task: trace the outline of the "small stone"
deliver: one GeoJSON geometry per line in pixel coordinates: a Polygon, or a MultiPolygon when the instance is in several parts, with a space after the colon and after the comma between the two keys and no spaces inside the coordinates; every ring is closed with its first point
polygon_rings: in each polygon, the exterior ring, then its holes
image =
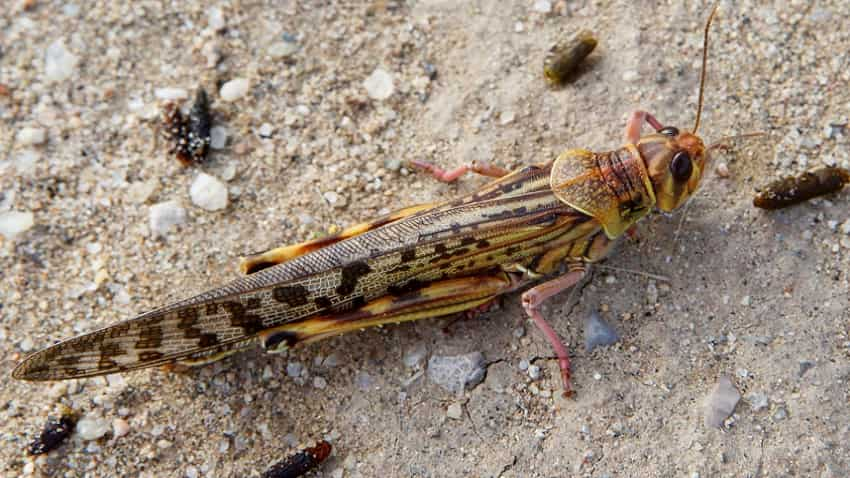
{"type": "Polygon", "coordinates": [[[121,418],[117,418],[112,421],[113,436],[116,438],[120,438],[128,434],[130,430],[130,426],[128,422],[121,418]]]}
{"type": "Polygon", "coordinates": [[[646,296],[647,303],[651,306],[653,306],[658,303],[659,294],[657,286],[655,280],[650,280],[647,285],[646,296]]]}
{"type": "Polygon", "coordinates": [[[213,126],[210,131],[210,147],[213,149],[221,149],[225,148],[227,141],[228,136],[227,129],[221,126],[213,126]]]}
{"type": "Polygon", "coordinates": [[[799,362],[799,368],[798,375],[799,377],[803,377],[807,371],[814,367],[815,366],[815,362],[807,360],[803,360],[799,362]]]}
{"type": "Polygon", "coordinates": [[[850,219],[848,219],[841,225],[840,229],[842,233],[846,235],[850,235],[850,219]]]}
{"type": "Polygon", "coordinates": [[[740,302],[740,305],[746,307],[751,305],[751,297],[748,295],[742,298],[740,302]]]}
{"type": "Polygon", "coordinates": [[[529,360],[521,359],[518,364],[518,368],[522,371],[527,371],[530,366],[529,360]]]}
{"type": "Polygon", "coordinates": [[[110,424],[103,418],[87,415],[79,420],[76,425],[76,432],[82,439],[87,441],[96,440],[106,435],[110,428],[110,424]]]}
{"type": "Polygon", "coordinates": [[[768,396],[764,393],[756,392],[752,392],[747,395],[746,400],[749,404],[752,411],[757,412],[767,408],[769,404],[768,396]]]}
{"type": "Polygon", "coordinates": [[[512,111],[504,111],[500,113],[499,121],[501,125],[507,125],[511,123],[515,120],[516,114],[512,111]]]}
{"type": "Polygon", "coordinates": [[[777,408],[772,417],[774,421],[781,421],[785,420],[788,416],[788,413],[786,408],[782,406],[781,406],[777,408]]]}
{"type": "Polygon", "coordinates": [[[323,389],[327,387],[327,381],[324,377],[316,376],[318,377],[314,377],[313,384],[314,387],[318,389],[323,389]]]}
{"type": "Polygon", "coordinates": [[[547,14],[552,11],[552,2],[549,0],[536,0],[533,5],[533,10],[538,13],[547,14]]]}
{"type": "Polygon", "coordinates": [[[446,416],[451,419],[458,420],[462,419],[463,412],[461,403],[454,402],[447,409],[446,416]]]}
{"type": "Polygon", "coordinates": [[[164,439],[159,439],[156,444],[159,449],[166,449],[170,448],[173,444],[171,441],[164,439]]]}
{"type": "Polygon", "coordinates": [[[523,326],[519,326],[512,331],[512,336],[517,339],[519,339],[525,336],[526,332],[525,328],[523,326]]]}
{"type": "Polygon", "coordinates": [[[366,90],[369,97],[375,100],[385,100],[392,96],[394,92],[393,78],[390,73],[380,68],[376,68],[369,77],[364,80],[363,85],[366,90]]]}
{"type": "Polygon", "coordinates": [[[163,87],[161,88],[156,88],[154,91],[154,96],[158,99],[162,101],[181,101],[186,99],[190,96],[186,89],[173,87],[163,87]]]}
{"type": "Polygon", "coordinates": [[[616,343],[620,338],[619,334],[614,328],[601,318],[597,312],[592,312],[585,322],[584,338],[586,351],[590,352],[599,346],[607,346],[616,343]]]}
{"type": "Polygon", "coordinates": [[[627,70],[623,72],[622,77],[623,81],[628,82],[633,82],[639,79],[639,73],[635,70],[627,70]]]}
{"type": "Polygon", "coordinates": [[[31,338],[29,337],[24,337],[26,338],[22,339],[18,346],[19,346],[20,350],[24,352],[29,352],[34,348],[34,344],[31,338]]]}
{"type": "Polygon", "coordinates": [[[269,45],[267,49],[267,53],[271,58],[276,59],[286,58],[291,56],[297,52],[300,48],[298,44],[294,42],[284,40],[284,41],[275,42],[269,45]]]}
{"type": "Polygon", "coordinates": [[[834,232],[837,231],[838,223],[839,225],[838,221],[834,220],[830,220],[826,221],[826,224],[829,229],[834,232]]]}
{"type": "Polygon", "coordinates": [[[197,468],[194,466],[190,465],[186,468],[185,473],[185,478],[198,478],[199,476],[199,472],[197,468]]]}
{"type": "MultiPolygon", "coordinates": [[[[384,166],[387,170],[395,172],[400,170],[402,165],[401,159],[393,158],[389,158],[384,161],[384,166]]],[[[850,221],[847,222],[850,223],[850,221]]]]}
{"type": "Polygon", "coordinates": [[[143,181],[131,183],[127,190],[126,198],[129,201],[136,204],[142,204],[148,201],[158,186],[158,182],[154,180],[150,180],[146,181],[143,181]]]}
{"type": "Polygon", "coordinates": [[[527,370],[528,375],[532,380],[536,380],[540,379],[541,375],[542,375],[540,366],[534,365],[530,365],[527,370]]]}
{"type": "Polygon", "coordinates": [[[257,132],[260,137],[266,139],[271,138],[274,132],[274,129],[272,125],[268,123],[263,123],[259,128],[257,132]]]}
{"type": "Polygon", "coordinates": [[[223,13],[221,9],[217,7],[210,7],[207,11],[207,23],[209,28],[215,31],[219,31],[224,29],[226,25],[225,19],[223,13]]]}
{"type": "Polygon", "coordinates": [[[721,376],[718,381],[714,389],[707,398],[705,405],[705,409],[704,422],[706,427],[720,428],[723,426],[724,420],[732,414],[737,404],[741,397],[730,378],[726,376],[721,376]]]}
{"type": "Polygon", "coordinates": [[[36,170],[37,165],[41,159],[41,155],[32,149],[23,149],[16,155],[14,160],[15,168],[20,175],[32,175],[36,170]]]}
{"type": "Polygon", "coordinates": [[[336,208],[344,208],[347,204],[347,198],[333,191],[328,191],[322,194],[324,199],[330,206],[336,208]]]}
{"type": "Polygon", "coordinates": [[[417,369],[421,368],[424,363],[425,358],[427,354],[427,348],[424,344],[420,343],[406,350],[403,358],[403,362],[406,368],[417,369]]]}
{"type": "Polygon", "coordinates": [[[372,387],[373,381],[372,377],[368,373],[364,371],[359,371],[355,377],[355,383],[357,387],[361,390],[367,390],[372,387]]]}
{"type": "Polygon", "coordinates": [[[450,392],[457,393],[474,386],[482,381],[486,372],[486,365],[484,356],[480,351],[467,354],[454,356],[432,356],[428,363],[428,379],[450,392]]]}
{"type": "Polygon", "coordinates": [[[716,167],[715,170],[717,175],[722,178],[729,178],[730,176],[730,172],[727,163],[723,162],[719,162],[716,167]]]}
{"type": "Polygon", "coordinates": [[[7,240],[12,240],[18,235],[30,229],[34,224],[34,216],[32,212],[12,211],[8,211],[4,212],[0,212],[0,235],[3,235],[7,240]]]}
{"type": "Polygon", "coordinates": [[[243,78],[235,78],[223,84],[220,90],[220,95],[223,101],[232,102],[238,100],[248,93],[250,86],[250,80],[243,78]]]}
{"type": "Polygon", "coordinates": [[[24,146],[39,145],[45,142],[46,138],[46,133],[44,129],[40,128],[25,127],[18,130],[16,137],[16,144],[24,146]]]}
{"type": "Polygon", "coordinates": [[[226,185],[213,176],[204,173],[200,173],[193,182],[190,188],[190,196],[193,203],[197,206],[209,211],[214,211],[226,208],[228,203],[228,193],[226,185]]]}
{"type": "Polygon", "coordinates": [[[300,377],[304,370],[304,367],[302,363],[298,362],[288,362],[286,369],[287,375],[292,378],[300,377]]]}
{"type": "Polygon", "coordinates": [[[154,236],[164,236],[175,226],[181,225],[185,223],[187,215],[185,210],[176,200],[172,200],[156,204],[150,207],[149,222],[151,231],[154,236]]]}
{"type": "Polygon", "coordinates": [[[78,58],[66,48],[63,40],[59,39],[50,44],[47,48],[45,54],[45,79],[49,82],[58,82],[63,81],[69,78],[74,74],[76,66],[78,62],[78,58]]]}

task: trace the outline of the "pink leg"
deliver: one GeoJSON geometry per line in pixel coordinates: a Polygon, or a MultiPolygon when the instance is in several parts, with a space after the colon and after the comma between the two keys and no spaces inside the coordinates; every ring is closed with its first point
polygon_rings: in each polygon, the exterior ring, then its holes
{"type": "Polygon", "coordinates": [[[625,130],[625,137],[627,142],[633,144],[637,143],[641,135],[641,130],[644,122],[648,123],[653,128],[657,131],[663,128],[663,125],[653,116],[649,113],[641,110],[639,110],[632,113],[631,117],[628,121],[625,130]]]}
{"type": "Polygon", "coordinates": [[[510,171],[483,161],[474,161],[468,165],[464,165],[452,170],[447,171],[431,163],[420,160],[411,160],[409,163],[414,167],[429,172],[438,180],[444,182],[452,182],[456,180],[461,176],[470,171],[481,175],[498,178],[507,175],[510,171]]]}
{"type": "Polygon", "coordinates": [[[573,286],[586,276],[586,270],[583,264],[574,264],[569,273],[539,285],[525,292],[522,296],[522,301],[524,309],[551,344],[559,360],[565,396],[570,396],[572,392],[570,381],[570,364],[568,351],[557,334],[542,316],[539,309],[542,303],[550,297],[573,286]]]}

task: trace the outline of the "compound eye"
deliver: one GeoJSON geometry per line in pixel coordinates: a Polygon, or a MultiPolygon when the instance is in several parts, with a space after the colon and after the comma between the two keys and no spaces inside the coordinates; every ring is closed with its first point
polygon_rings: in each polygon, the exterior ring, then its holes
{"type": "Polygon", "coordinates": [[[660,133],[671,137],[675,137],[679,135],[679,131],[676,127],[668,126],[669,127],[665,127],[658,131],[660,133]]]}
{"type": "Polygon", "coordinates": [[[692,161],[687,151],[680,151],[675,153],[670,164],[670,170],[673,177],[676,181],[681,182],[687,181],[691,176],[693,169],[692,161]]]}

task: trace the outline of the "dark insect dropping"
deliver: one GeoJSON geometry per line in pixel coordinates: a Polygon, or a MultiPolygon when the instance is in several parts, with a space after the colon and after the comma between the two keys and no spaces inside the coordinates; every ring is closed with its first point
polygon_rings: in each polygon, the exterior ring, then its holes
{"type": "Polygon", "coordinates": [[[312,447],[302,450],[273,465],[261,475],[264,478],[298,478],[317,467],[330,455],[332,447],[328,442],[321,440],[312,447]]]}
{"type": "Polygon", "coordinates": [[[208,96],[203,88],[199,88],[189,114],[188,118],[183,115],[178,105],[174,103],[165,104],[163,121],[165,129],[165,135],[170,143],[169,154],[173,154],[184,166],[202,163],[206,158],[209,150],[211,126],[211,119],[208,96]]]}
{"type": "Polygon", "coordinates": [[[58,419],[54,417],[49,417],[39,436],[34,439],[28,446],[27,451],[29,455],[39,455],[47,453],[61,445],[72,433],[76,424],[76,415],[70,411],[65,413],[58,419]]]}
{"type": "Polygon", "coordinates": [[[753,203],[755,207],[771,210],[784,208],[820,196],[840,191],[846,184],[850,183],[850,171],[836,167],[825,167],[809,172],[805,172],[798,176],[787,177],[768,184],[754,199],[753,203]]]}

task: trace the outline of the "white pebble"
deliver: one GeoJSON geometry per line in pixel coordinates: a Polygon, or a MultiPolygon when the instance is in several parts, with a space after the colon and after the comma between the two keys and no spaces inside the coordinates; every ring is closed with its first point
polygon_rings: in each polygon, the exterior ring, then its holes
{"type": "Polygon", "coordinates": [[[219,126],[213,126],[210,131],[210,147],[213,149],[221,149],[225,148],[228,136],[228,133],[226,128],[219,126]]]}
{"type": "Polygon", "coordinates": [[[527,372],[529,376],[532,380],[538,380],[541,376],[541,369],[539,366],[535,365],[530,365],[527,370],[527,372]]]}
{"type": "Polygon", "coordinates": [[[164,101],[178,101],[187,99],[190,95],[186,89],[173,87],[164,87],[162,88],[156,88],[154,92],[154,96],[158,99],[164,101]]]}
{"type": "Polygon", "coordinates": [[[245,78],[235,78],[223,84],[220,90],[220,95],[223,100],[229,102],[236,101],[245,95],[250,90],[250,81],[245,78]]]}
{"type": "Polygon", "coordinates": [[[380,68],[376,68],[369,77],[364,80],[363,85],[366,90],[369,97],[376,100],[385,100],[392,96],[394,92],[394,88],[393,79],[390,73],[380,68]]]}
{"type": "Polygon", "coordinates": [[[633,82],[637,80],[639,77],[638,71],[634,70],[627,70],[623,72],[622,77],[623,81],[629,82],[633,82]]]}
{"type": "Polygon", "coordinates": [[[57,82],[65,80],[73,75],[78,61],[78,58],[66,48],[63,40],[59,39],[50,44],[47,48],[45,54],[45,77],[48,82],[57,82]]]}
{"type": "Polygon", "coordinates": [[[259,136],[263,138],[269,138],[273,135],[274,131],[274,129],[272,125],[268,123],[264,123],[259,127],[258,132],[259,136]]]}
{"type": "Polygon", "coordinates": [[[417,369],[421,368],[424,363],[427,352],[427,348],[422,342],[408,349],[404,354],[403,359],[404,365],[408,368],[417,369]]]}
{"type": "Polygon", "coordinates": [[[740,302],[740,305],[746,307],[751,305],[751,297],[748,295],[742,298],[740,302]]]}
{"type": "Polygon", "coordinates": [[[27,337],[25,337],[19,344],[19,348],[24,352],[28,352],[32,350],[34,348],[34,344],[31,338],[27,337]]]}
{"type": "Polygon", "coordinates": [[[214,177],[204,173],[200,173],[193,182],[190,188],[190,196],[193,203],[197,206],[209,211],[214,211],[224,209],[228,203],[228,192],[225,184],[214,177]]]}
{"type": "Polygon", "coordinates": [[[712,392],[706,399],[704,421],[706,427],[721,428],[725,419],[731,415],[741,397],[740,394],[729,377],[725,376],[721,376],[712,392]]]}
{"type": "Polygon", "coordinates": [[[157,180],[149,180],[147,181],[143,181],[131,183],[127,190],[126,198],[131,202],[137,204],[143,204],[152,196],[158,185],[157,180]]]}
{"type": "Polygon", "coordinates": [[[207,10],[207,15],[208,27],[213,30],[218,31],[224,29],[226,25],[225,19],[223,13],[221,9],[217,7],[212,7],[207,10]]]}
{"type": "Polygon", "coordinates": [[[85,441],[96,440],[104,436],[110,430],[110,424],[103,418],[92,416],[85,416],[78,421],[76,425],[76,433],[85,441]]]}
{"type": "Polygon", "coordinates": [[[175,226],[185,223],[187,215],[185,210],[177,201],[173,200],[156,204],[150,207],[149,218],[149,222],[151,231],[154,236],[164,236],[175,226]]]}
{"type": "Polygon", "coordinates": [[[289,57],[298,51],[299,47],[297,43],[288,41],[282,41],[273,43],[268,47],[267,52],[272,59],[277,59],[289,57]]]}
{"type": "Polygon", "coordinates": [[[313,384],[314,387],[318,389],[323,389],[327,387],[327,381],[325,378],[316,376],[318,377],[314,377],[313,384]]]}
{"type": "Polygon", "coordinates": [[[113,434],[115,438],[119,438],[124,436],[128,434],[130,430],[130,426],[128,422],[121,418],[117,418],[112,421],[113,434]]]}
{"type": "Polygon", "coordinates": [[[41,155],[37,152],[31,149],[24,149],[17,154],[14,161],[16,171],[21,175],[32,175],[36,170],[37,165],[41,159],[41,155]]]}
{"type": "Polygon", "coordinates": [[[511,123],[515,120],[516,114],[512,111],[504,111],[500,113],[500,117],[499,120],[501,125],[507,125],[511,123]]]}
{"type": "Polygon", "coordinates": [[[40,128],[24,127],[17,132],[16,137],[16,143],[23,146],[38,145],[44,143],[46,139],[46,133],[44,129],[40,128]]]}
{"type": "Polygon", "coordinates": [[[850,219],[848,219],[841,225],[840,229],[842,233],[846,235],[850,235],[850,219]]]}
{"type": "Polygon", "coordinates": [[[14,239],[17,235],[30,229],[34,224],[34,216],[32,212],[11,211],[8,211],[0,213],[0,235],[3,235],[6,239],[10,240],[14,239]]]}
{"type": "Polygon", "coordinates": [[[186,469],[185,473],[185,477],[188,478],[198,478],[199,474],[198,470],[195,466],[189,465],[186,469]]]}
{"type": "Polygon", "coordinates": [[[448,406],[446,414],[449,419],[459,420],[462,418],[463,412],[462,407],[460,403],[455,402],[448,406]]]}
{"type": "Polygon", "coordinates": [[[552,2],[549,0],[536,0],[533,5],[533,10],[539,13],[549,14],[552,10],[552,2]]]}

